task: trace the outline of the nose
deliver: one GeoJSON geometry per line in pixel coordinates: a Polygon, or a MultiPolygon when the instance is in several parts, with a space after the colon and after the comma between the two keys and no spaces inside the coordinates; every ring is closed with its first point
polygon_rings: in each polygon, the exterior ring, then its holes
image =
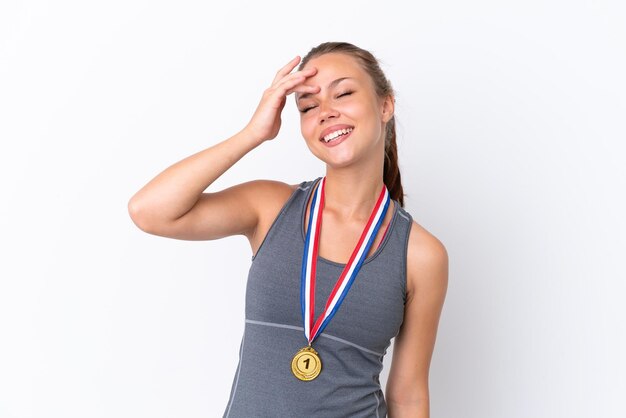
{"type": "Polygon", "coordinates": [[[321,125],[330,119],[339,117],[339,113],[332,105],[332,103],[320,103],[319,117],[319,121],[321,125]]]}

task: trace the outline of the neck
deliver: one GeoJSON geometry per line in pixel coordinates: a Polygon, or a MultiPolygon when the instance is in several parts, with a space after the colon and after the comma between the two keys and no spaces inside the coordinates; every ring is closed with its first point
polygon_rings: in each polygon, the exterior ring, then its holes
{"type": "Polygon", "coordinates": [[[383,184],[382,169],[373,171],[371,167],[362,169],[355,167],[339,169],[335,169],[328,167],[327,169],[325,191],[325,209],[329,210],[346,219],[357,218],[369,218],[372,210],[380,194],[383,184]]]}

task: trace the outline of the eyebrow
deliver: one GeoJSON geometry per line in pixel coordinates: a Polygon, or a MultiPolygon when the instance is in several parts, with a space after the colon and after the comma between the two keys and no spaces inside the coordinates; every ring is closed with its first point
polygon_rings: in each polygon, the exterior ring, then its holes
{"type": "MultiPolygon", "coordinates": [[[[337,85],[341,82],[348,79],[352,79],[352,77],[342,77],[337,79],[336,79],[329,83],[327,87],[327,89],[331,89],[337,85]]],[[[297,101],[304,99],[312,95],[312,93],[303,93],[302,95],[298,96],[297,101]]]]}

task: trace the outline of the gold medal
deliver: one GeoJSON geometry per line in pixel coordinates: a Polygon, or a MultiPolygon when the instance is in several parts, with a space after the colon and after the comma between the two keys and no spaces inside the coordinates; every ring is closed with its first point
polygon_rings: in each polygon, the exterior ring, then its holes
{"type": "Polygon", "coordinates": [[[314,350],[311,346],[307,346],[298,351],[295,355],[292,361],[291,366],[293,374],[299,379],[303,381],[309,381],[315,379],[320,373],[322,364],[319,356],[316,350],[314,350]]]}

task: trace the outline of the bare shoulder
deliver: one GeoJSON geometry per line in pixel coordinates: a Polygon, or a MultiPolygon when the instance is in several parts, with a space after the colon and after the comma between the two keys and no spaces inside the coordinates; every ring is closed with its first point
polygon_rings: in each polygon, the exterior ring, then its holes
{"type": "Polygon", "coordinates": [[[259,203],[263,204],[270,203],[281,200],[286,196],[288,197],[297,187],[283,182],[272,180],[258,179],[237,184],[221,191],[204,194],[212,195],[227,194],[236,196],[236,198],[248,201],[253,200],[257,203],[255,206],[259,203]]]}
{"type": "Polygon", "coordinates": [[[419,289],[429,289],[432,291],[445,293],[447,287],[448,277],[448,265],[449,261],[446,247],[439,239],[417,222],[413,221],[410,232],[407,253],[407,290],[410,295],[419,289]]]}
{"type": "MultiPolygon", "coordinates": [[[[258,220],[260,224],[267,222],[269,218],[273,219],[298,187],[298,185],[291,185],[280,181],[259,179],[246,182],[233,187],[233,192],[239,194],[244,201],[257,208],[258,214],[258,220]]],[[[258,225],[256,230],[263,229],[262,225],[258,225]]]]}
{"type": "Polygon", "coordinates": [[[273,180],[258,179],[242,183],[234,187],[239,187],[247,193],[254,194],[257,198],[273,200],[280,200],[286,196],[287,198],[297,189],[298,185],[291,185],[284,182],[273,180]]]}
{"type": "Polygon", "coordinates": [[[258,221],[254,230],[248,237],[254,255],[261,244],[274,221],[283,207],[300,185],[291,185],[283,182],[271,180],[255,180],[241,185],[246,188],[246,194],[257,200],[258,216],[258,221]]]}
{"type": "Polygon", "coordinates": [[[245,188],[248,195],[261,203],[260,207],[265,211],[271,212],[278,206],[278,211],[284,204],[298,187],[298,185],[291,185],[283,182],[272,180],[254,180],[249,182],[241,184],[240,186],[245,188]]]}

